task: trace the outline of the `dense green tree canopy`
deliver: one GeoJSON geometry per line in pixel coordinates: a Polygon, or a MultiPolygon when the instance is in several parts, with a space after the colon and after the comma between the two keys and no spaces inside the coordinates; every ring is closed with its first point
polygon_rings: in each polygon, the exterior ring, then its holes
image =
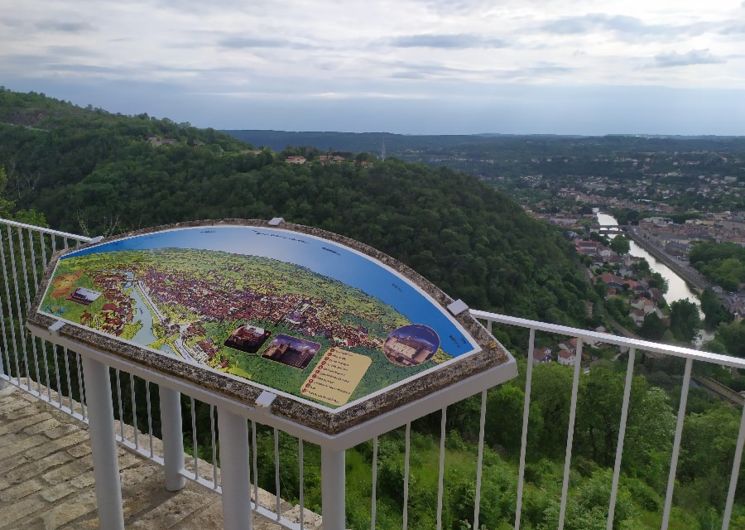
{"type": "Polygon", "coordinates": [[[710,329],[715,329],[721,322],[728,322],[733,319],[733,315],[724,307],[716,294],[710,289],[704,289],[700,298],[702,311],[704,312],[706,326],[710,329]]]}
{"type": "Polygon", "coordinates": [[[673,302],[670,306],[671,310],[670,319],[670,329],[676,339],[685,342],[691,342],[696,335],[697,331],[701,326],[700,318],[697,306],[693,303],[685,299],[673,302]]]}
{"type": "Polygon", "coordinates": [[[745,248],[733,243],[698,242],[692,249],[689,256],[690,263],[700,271],[709,279],[729,291],[736,291],[741,284],[745,283],[745,248]]]}
{"type": "Polygon", "coordinates": [[[619,254],[627,254],[630,249],[630,242],[626,237],[622,236],[617,236],[610,241],[610,246],[612,250],[619,254]]]}

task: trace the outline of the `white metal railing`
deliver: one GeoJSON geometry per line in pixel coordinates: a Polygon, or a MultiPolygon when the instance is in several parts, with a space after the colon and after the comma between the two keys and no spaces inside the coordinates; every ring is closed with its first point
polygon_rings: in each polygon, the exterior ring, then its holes
{"type": "MultiPolygon", "coordinates": [[[[84,422],[89,422],[80,354],[29,336],[24,327],[25,319],[50,256],[58,250],[93,241],[87,237],[0,219],[1,319],[0,381],[10,383],[84,422]]],[[[166,467],[166,488],[173,490],[181,489],[184,479],[195,481],[218,493],[222,492],[223,471],[219,465],[220,415],[217,410],[220,399],[208,391],[177,392],[161,385],[154,373],[120,362],[109,367],[113,413],[119,420],[116,440],[125,447],[166,467]],[[144,387],[145,417],[139,414],[144,387]],[[204,429],[208,429],[208,436],[199,436],[204,429]],[[200,440],[207,440],[206,447],[200,447],[200,440]],[[203,421],[197,416],[206,411],[203,421]]],[[[693,362],[698,362],[739,369],[745,368],[744,359],[476,310],[471,313],[492,331],[495,326],[527,330],[528,342],[524,351],[529,361],[533,359],[537,333],[577,338],[572,371],[572,385],[557,528],[563,529],[565,524],[583,347],[585,343],[600,343],[628,348],[628,354],[607,517],[607,529],[613,529],[635,361],[639,352],[684,359],[685,363],[661,524],[663,530],[669,525],[693,362]]],[[[297,436],[299,516],[291,518],[283,513],[281,499],[280,436],[293,435],[275,427],[271,430],[273,462],[259,462],[258,432],[265,428],[253,418],[244,417],[243,421],[249,450],[246,460],[252,502],[248,503],[250,511],[277,522],[284,529],[306,529],[304,450],[307,441],[297,436]],[[268,505],[260,502],[259,469],[273,465],[275,498],[268,505]]],[[[534,362],[526,362],[526,368],[515,509],[514,529],[521,527],[534,362]]],[[[487,402],[487,390],[481,396],[472,528],[480,528],[487,402]]],[[[728,529],[731,518],[745,437],[745,407],[739,427],[721,528],[728,529]]],[[[441,410],[437,490],[436,523],[438,529],[443,527],[443,501],[445,493],[447,406],[441,410]]],[[[410,521],[409,507],[412,427],[409,421],[404,429],[402,528],[407,528],[410,521]]],[[[377,525],[379,441],[376,436],[372,441],[370,522],[373,529],[377,525]]],[[[344,489],[336,488],[336,494],[344,497],[344,489]]],[[[324,492],[324,503],[333,502],[324,492]]]]}

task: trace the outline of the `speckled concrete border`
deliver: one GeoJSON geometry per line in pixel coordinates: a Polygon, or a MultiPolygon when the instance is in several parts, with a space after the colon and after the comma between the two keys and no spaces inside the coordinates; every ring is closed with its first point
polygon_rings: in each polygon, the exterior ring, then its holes
{"type": "MultiPolygon", "coordinates": [[[[333,435],[404,404],[414,401],[464,378],[509,361],[510,357],[504,347],[485,330],[467,311],[455,317],[477,342],[482,350],[395,388],[372,397],[339,412],[329,412],[281,395],[274,400],[271,411],[274,415],[284,417],[311,428],[333,435]]],[[[252,407],[262,390],[248,381],[239,381],[210,370],[155,353],[73,325],[65,324],[59,331],[60,335],[100,350],[111,353],[239,400],[252,407]]],[[[108,238],[95,244],[104,243],[127,237],[171,229],[204,226],[236,225],[289,230],[322,238],[350,247],[378,260],[406,277],[421,288],[442,306],[447,307],[453,300],[421,275],[397,260],[367,245],[346,237],[317,228],[287,223],[272,227],[266,220],[225,219],[184,222],[140,230],[108,238]]],[[[47,328],[56,320],[38,312],[41,300],[58,259],[65,252],[58,252],[53,257],[28,318],[29,324],[47,328]]],[[[77,248],[86,248],[94,243],[77,248]]]]}

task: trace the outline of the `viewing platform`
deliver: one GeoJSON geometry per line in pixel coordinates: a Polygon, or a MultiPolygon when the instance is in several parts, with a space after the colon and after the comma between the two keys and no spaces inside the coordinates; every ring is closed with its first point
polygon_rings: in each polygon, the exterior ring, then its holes
{"type": "MultiPolygon", "coordinates": [[[[71,416],[52,407],[43,401],[10,385],[0,392],[0,467],[3,471],[0,481],[0,530],[31,529],[94,529],[99,527],[94,486],[93,464],[87,425],[71,416]]],[[[125,522],[126,528],[139,529],[200,530],[223,527],[223,518],[220,496],[202,485],[190,481],[182,491],[168,492],[163,488],[164,470],[162,466],[121,446],[118,451],[125,522]]],[[[254,522],[254,530],[277,530],[282,527],[260,516],[254,522]]],[[[320,517],[305,510],[306,528],[320,528],[320,517]]],[[[274,505],[276,497],[259,489],[260,502],[268,506],[274,505]]],[[[300,509],[284,502],[284,511],[290,517],[300,509]]],[[[211,464],[200,460],[199,465],[204,474],[211,473],[211,464]]],[[[125,424],[125,429],[131,437],[132,428],[125,424]]]]}

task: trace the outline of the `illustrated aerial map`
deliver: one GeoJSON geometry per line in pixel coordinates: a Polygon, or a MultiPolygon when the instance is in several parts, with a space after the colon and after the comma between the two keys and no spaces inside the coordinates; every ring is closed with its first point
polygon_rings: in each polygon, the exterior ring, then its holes
{"type": "Polygon", "coordinates": [[[346,246],[314,236],[277,228],[217,225],[171,229],[118,239],[65,254],[59,259],[39,308],[39,313],[166,355],[173,356],[333,409],[356,401],[391,385],[422,374],[454,358],[480,351],[478,345],[453,317],[416,285],[379,261],[346,246]]]}

